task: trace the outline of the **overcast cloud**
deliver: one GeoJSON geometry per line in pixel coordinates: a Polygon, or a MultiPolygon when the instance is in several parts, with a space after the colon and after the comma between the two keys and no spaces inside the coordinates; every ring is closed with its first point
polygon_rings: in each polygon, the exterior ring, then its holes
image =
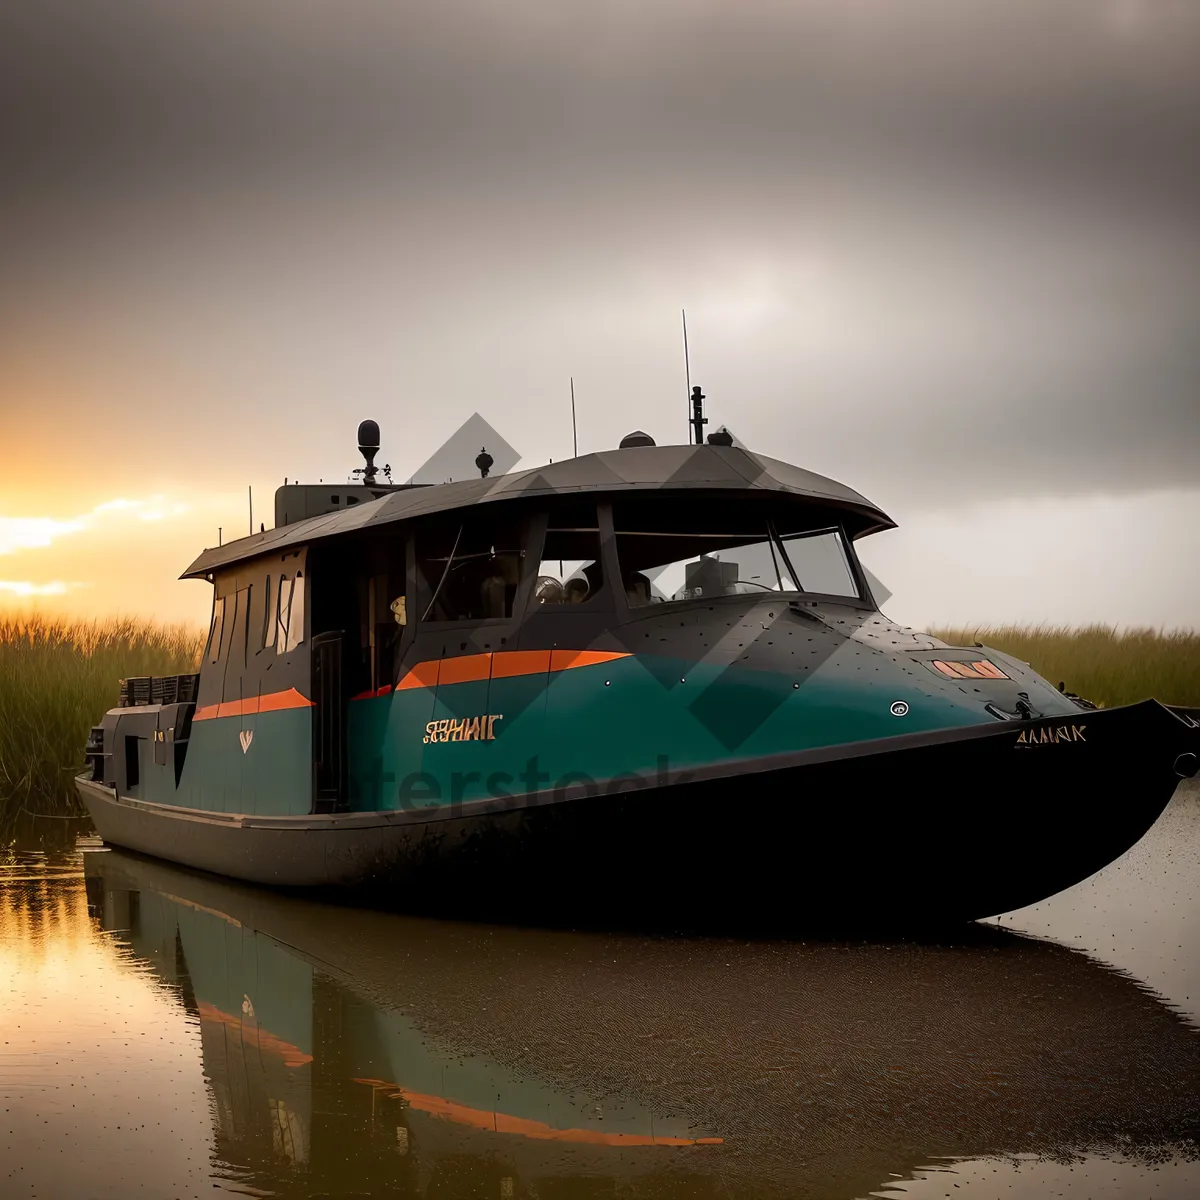
{"type": "Polygon", "coordinates": [[[0,391],[11,479],[27,478],[48,421],[74,427],[103,411],[86,440],[64,438],[60,458],[85,482],[131,457],[161,481],[341,476],[354,465],[353,426],[366,415],[381,421],[385,457],[403,475],[477,409],[532,463],[570,452],[568,376],[580,395],[580,450],[608,447],[636,426],[667,442],[685,437],[679,308],[688,308],[693,380],[705,386],[712,415],[754,448],[844,479],[896,514],[1019,497],[1114,494],[1200,487],[1200,7],[1192,3],[1041,0],[784,3],[288,3],[166,5],[142,3],[6,5],[0,17],[0,261],[0,391]]]}

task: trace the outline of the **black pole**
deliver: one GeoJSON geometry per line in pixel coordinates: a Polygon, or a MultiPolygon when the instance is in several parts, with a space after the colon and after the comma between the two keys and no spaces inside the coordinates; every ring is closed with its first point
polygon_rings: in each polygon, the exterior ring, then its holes
{"type": "Polygon", "coordinates": [[[691,423],[694,433],[694,440],[696,445],[703,444],[703,426],[709,422],[703,415],[703,401],[705,397],[700,387],[694,386],[691,393],[692,409],[691,423]]]}
{"type": "Polygon", "coordinates": [[[573,383],[573,377],[571,377],[570,382],[571,405],[572,413],[573,443],[573,456],[578,458],[576,413],[575,398],[573,383]]]}
{"type": "Polygon", "coordinates": [[[689,356],[686,323],[686,309],[681,310],[683,331],[683,344],[685,359],[685,375],[686,391],[689,396],[691,394],[690,375],[690,360],[689,356]]]}

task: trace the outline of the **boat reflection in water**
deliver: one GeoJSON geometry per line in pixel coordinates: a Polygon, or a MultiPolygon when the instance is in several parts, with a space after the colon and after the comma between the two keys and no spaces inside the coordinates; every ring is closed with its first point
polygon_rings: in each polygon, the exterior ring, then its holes
{"type": "MultiPolygon", "coordinates": [[[[470,1003],[470,996],[420,986],[405,962],[406,934],[438,935],[438,927],[387,919],[367,933],[368,976],[379,989],[375,995],[353,976],[364,943],[344,954],[337,924],[355,917],[292,899],[266,903],[257,895],[112,852],[86,855],[89,911],[177,990],[185,1008],[199,1025],[205,1077],[212,1095],[218,1157],[248,1182],[268,1190],[306,1173],[306,1193],[439,1194],[443,1181],[462,1175],[472,1189],[492,1177],[486,1195],[511,1195],[515,1178],[554,1174],[606,1176],[656,1171],[665,1164],[660,1152],[687,1147],[710,1149],[721,1139],[690,1131],[686,1123],[611,1099],[583,1101],[511,1069],[431,1038],[421,1026],[449,1001],[470,1003]]],[[[503,962],[464,964],[483,975],[503,962]]],[[[452,937],[443,952],[457,952],[452,937]]]]}
{"type": "Polygon", "coordinates": [[[253,889],[111,850],[85,855],[89,911],[169,983],[198,1025],[216,1129],[217,1168],[236,1188],[294,1195],[557,1197],[762,1194],[858,1197],[941,1157],[1115,1153],[1152,1161],[1177,1152],[1193,1157],[1200,1132],[1200,1041],[1191,1027],[1135,981],[1061,946],[980,927],[951,945],[707,940],[489,927],[351,910],[253,889]]]}

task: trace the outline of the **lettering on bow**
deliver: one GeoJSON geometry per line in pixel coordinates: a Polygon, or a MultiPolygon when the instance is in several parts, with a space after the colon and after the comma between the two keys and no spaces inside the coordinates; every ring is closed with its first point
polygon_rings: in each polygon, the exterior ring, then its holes
{"type": "Polygon", "coordinates": [[[1085,731],[1086,725],[1062,725],[1055,727],[1045,727],[1038,729],[1022,730],[1016,739],[1015,746],[1023,746],[1053,744],[1064,742],[1086,742],[1085,731]]]}
{"type": "Polygon", "coordinates": [[[424,744],[435,743],[467,741],[488,741],[495,740],[495,724],[503,718],[503,714],[484,714],[479,716],[459,718],[449,718],[431,721],[426,724],[422,740],[424,744]]]}

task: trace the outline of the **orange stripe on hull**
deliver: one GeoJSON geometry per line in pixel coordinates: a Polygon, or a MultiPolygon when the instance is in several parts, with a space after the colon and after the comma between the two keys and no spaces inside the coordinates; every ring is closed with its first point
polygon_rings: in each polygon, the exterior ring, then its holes
{"type": "Polygon", "coordinates": [[[518,651],[502,652],[495,655],[492,674],[493,678],[502,678],[547,673],[551,668],[551,651],[547,650],[518,651]]]}
{"type": "Polygon", "coordinates": [[[312,1063],[313,1057],[292,1044],[264,1030],[251,1020],[230,1014],[205,1001],[198,1001],[197,1006],[201,1022],[221,1025],[237,1033],[243,1042],[252,1042],[262,1051],[276,1055],[289,1067],[299,1067],[312,1063]]]}
{"type": "Polygon", "coordinates": [[[388,1091],[390,1098],[404,1100],[413,1109],[469,1127],[487,1131],[512,1134],[530,1139],[610,1146],[682,1146],[722,1144],[723,1138],[691,1139],[607,1132],[581,1128],[557,1129],[542,1122],[498,1112],[476,1109],[441,1097],[413,1092],[383,1080],[360,1078],[353,1082],[388,1091]]]}
{"type": "MultiPolygon", "coordinates": [[[[394,687],[398,691],[475,681],[556,672],[605,663],[629,657],[629,653],[583,650],[532,650],[486,653],[419,662],[394,687]]],[[[308,707],[314,703],[292,688],[284,691],[197,708],[192,720],[199,721],[308,707]]],[[[359,693],[351,699],[360,700],[385,696],[391,692],[391,685],[386,685],[376,690],[359,693]]]]}
{"type": "Polygon", "coordinates": [[[614,661],[629,656],[627,652],[613,652],[578,650],[556,650],[552,652],[550,668],[551,672],[582,667],[614,661]]]}
{"type": "Polygon", "coordinates": [[[261,697],[258,712],[264,712],[309,707],[313,707],[313,702],[299,693],[296,689],[292,688],[287,691],[267,694],[261,697]]]}
{"type": "Polygon", "coordinates": [[[491,676],[493,656],[490,652],[442,659],[438,680],[439,686],[463,682],[486,680],[491,676]]]}
{"type": "Polygon", "coordinates": [[[313,702],[299,693],[294,687],[284,691],[266,694],[237,701],[224,701],[217,705],[209,705],[197,709],[193,717],[194,721],[208,720],[223,717],[253,715],[258,713],[312,707],[313,702]]]}
{"type": "MultiPolygon", "coordinates": [[[[396,691],[494,679],[548,673],[605,663],[630,656],[625,652],[574,650],[528,650],[485,653],[425,661],[414,665],[396,686],[396,691]]],[[[361,698],[366,698],[372,693],[364,693],[361,698]]]]}
{"type": "Polygon", "coordinates": [[[510,679],[521,674],[545,674],[550,668],[550,650],[505,650],[504,654],[497,654],[492,666],[492,679],[510,679]]]}
{"type": "Polygon", "coordinates": [[[242,923],[235,918],[219,910],[211,908],[166,892],[159,892],[158,894],[172,903],[188,908],[192,910],[214,916],[235,927],[242,928],[242,923]]]}
{"type": "Polygon", "coordinates": [[[396,686],[397,691],[426,687],[436,687],[438,676],[439,659],[419,663],[409,671],[396,686]]]}

